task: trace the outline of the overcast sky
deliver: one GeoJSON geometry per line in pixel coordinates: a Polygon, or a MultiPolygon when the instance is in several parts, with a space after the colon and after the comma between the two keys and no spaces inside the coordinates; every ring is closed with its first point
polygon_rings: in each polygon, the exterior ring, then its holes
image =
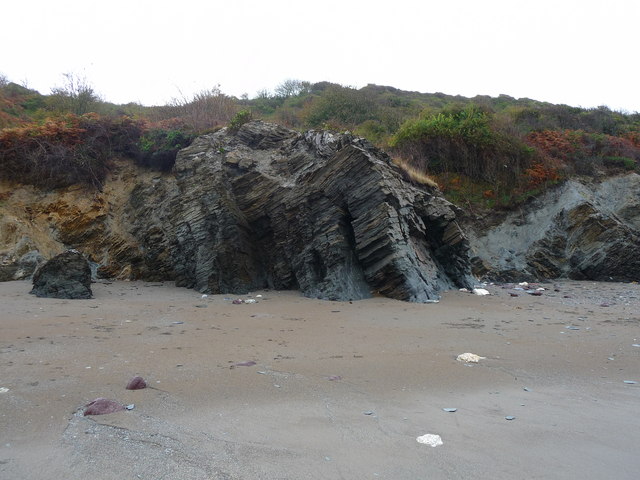
{"type": "Polygon", "coordinates": [[[62,85],[65,71],[86,77],[104,99],[117,103],[165,104],[170,99],[219,85],[225,94],[254,96],[260,89],[272,90],[285,79],[332,82],[358,87],[371,83],[415,91],[469,96],[501,94],[584,107],[606,105],[615,110],[640,111],[640,0],[415,0],[409,1],[289,0],[125,0],[25,0],[2,2],[0,37],[0,71],[11,80],[49,94],[51,87],[62,85]]]}

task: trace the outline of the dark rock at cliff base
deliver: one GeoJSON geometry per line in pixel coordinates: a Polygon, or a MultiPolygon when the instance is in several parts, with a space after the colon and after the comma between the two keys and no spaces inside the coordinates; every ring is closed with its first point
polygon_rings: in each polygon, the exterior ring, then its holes
{"type": "Polygon", "coordinates": [[[29,251],[13,262],[10,258],[4,258],[5,264],[0,264],[0,282],[16,280],[22,280],[30,278],[39,265],[43,264],[46,261],[38,251],[29,251]]]}
{"type": "Polygon", "coordinates": [[[92,298],[91,283],[91,269],[88,261],[77,251],[70,250],[57,256],[46,262],[34,275],[33,280],[33,288],[30,293],[34,294],[39,297],[71,299],[87,299],[92,298]]]}
{"type": "Polygon", "coordinates": [[[144,247],[143,256],[131,263],[142,278],[173,278],[178,286],[193,288],[204,293],[243,293],[260,288],[299,289],[307,296],[336,300],[362,299],[377,294],[398,299],[420,302],[436,298],[440,290],[470,286],[473,282],[468,257],[468,242],[457,224],[455,207],[445,200],[436,189],[408,184],[387,155],[364,140],[347,134],[334,135],[323,131],[310,131],[303,134],[263,122],[249,122],[233,133],[226,129],[200,137],[178,154],[172,178],[159,182],[140,184],[133,190],[125,216],[132,222],[129,231],[144,247]]]}

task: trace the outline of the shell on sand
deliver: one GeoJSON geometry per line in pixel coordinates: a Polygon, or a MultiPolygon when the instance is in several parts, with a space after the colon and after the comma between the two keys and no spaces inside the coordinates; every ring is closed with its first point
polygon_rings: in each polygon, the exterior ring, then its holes
{"type": "Polygon", "coordinates": [[[432,447],[436,447],[444,444],[440,436],[435,434],[426,434],[421,436],[416,439],[418,443],[424,444],[428,445],[432,447]]]}
{"type": "Polygon", "coordinates": [[[97,398],[85,406],[84,416],[91,415],[99,415],[108,414],[124,410],[125,408],[123,405],[115,401],[104,398],[97,398]]]}
{"type": "Polygon", "coordinates": [[[469,352],[458,355],[457,360],[462,362],[469,363],[477,363],[480,361],[478,360],[486,359],[486,357],[482,357],[472,353],[467,353],[469,352]]]}
{"type": "Polygon", "coordinates": [[[473,294],[481,296],[490,295],[490,293],[488,290],[481,288],[474,288],[472,291],[473,294]]]}

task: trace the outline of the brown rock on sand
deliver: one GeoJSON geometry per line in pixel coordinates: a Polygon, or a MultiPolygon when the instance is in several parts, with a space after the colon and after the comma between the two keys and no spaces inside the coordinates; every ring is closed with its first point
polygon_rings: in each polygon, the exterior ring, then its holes
{"type": "Polygon", "coordinates": [[[126,387],[127,390],[136,390],[143,389],[147,387],[147,384],[145,380],[140,376],[134,376],[128,383],[126,387]]]}
{"type": "Polygon", "coordinates": [[[84,416],[91,415],[100,415],[114,413],[120,411],[125,410],[124,406],[116,401],[104,398],[97,398],[85,406],[84,416]]]}

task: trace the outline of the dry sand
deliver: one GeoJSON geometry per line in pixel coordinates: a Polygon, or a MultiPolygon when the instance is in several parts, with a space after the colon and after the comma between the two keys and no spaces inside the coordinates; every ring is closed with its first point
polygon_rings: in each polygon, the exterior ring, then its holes
{"type": "Polygon", "coordinates": [[[197,292],[164,284],[135,282],[95,283],[93,300],[39,299],[28,294],[29,282],[0,283],[0,387],[7,390],[0,394],[0,477],[4,479],[412,479],[640,479],[640,346],[640,298],[639,285],[566,281],[536,297],[496,286],[487,287],[493,295],[482,297],[460,292],[447,292],[439,304],[411,304],[378,298],[350,303],[307,299],[294,292],[265,291],[255,304],[233,305],[226,295],[203,298],[197,292]],[[135,405],[133,410],[98,416],[82,417],[82,406],[100,396],[135,405]],[[142,375],[153,388],[131,392],[124,388],[133,375],[142,375]],[[441,435],[444,445],[433,448],[416,442],[416,437],[429,433],[441,435]],[[456,355],[469,351],[488,358],[470,366],[456,360],[456,355]],[[442,410],[449,407],[458,408],[454,414],[442,410]],[[253,360],[254,366],[235,366],[253,360]]]}

